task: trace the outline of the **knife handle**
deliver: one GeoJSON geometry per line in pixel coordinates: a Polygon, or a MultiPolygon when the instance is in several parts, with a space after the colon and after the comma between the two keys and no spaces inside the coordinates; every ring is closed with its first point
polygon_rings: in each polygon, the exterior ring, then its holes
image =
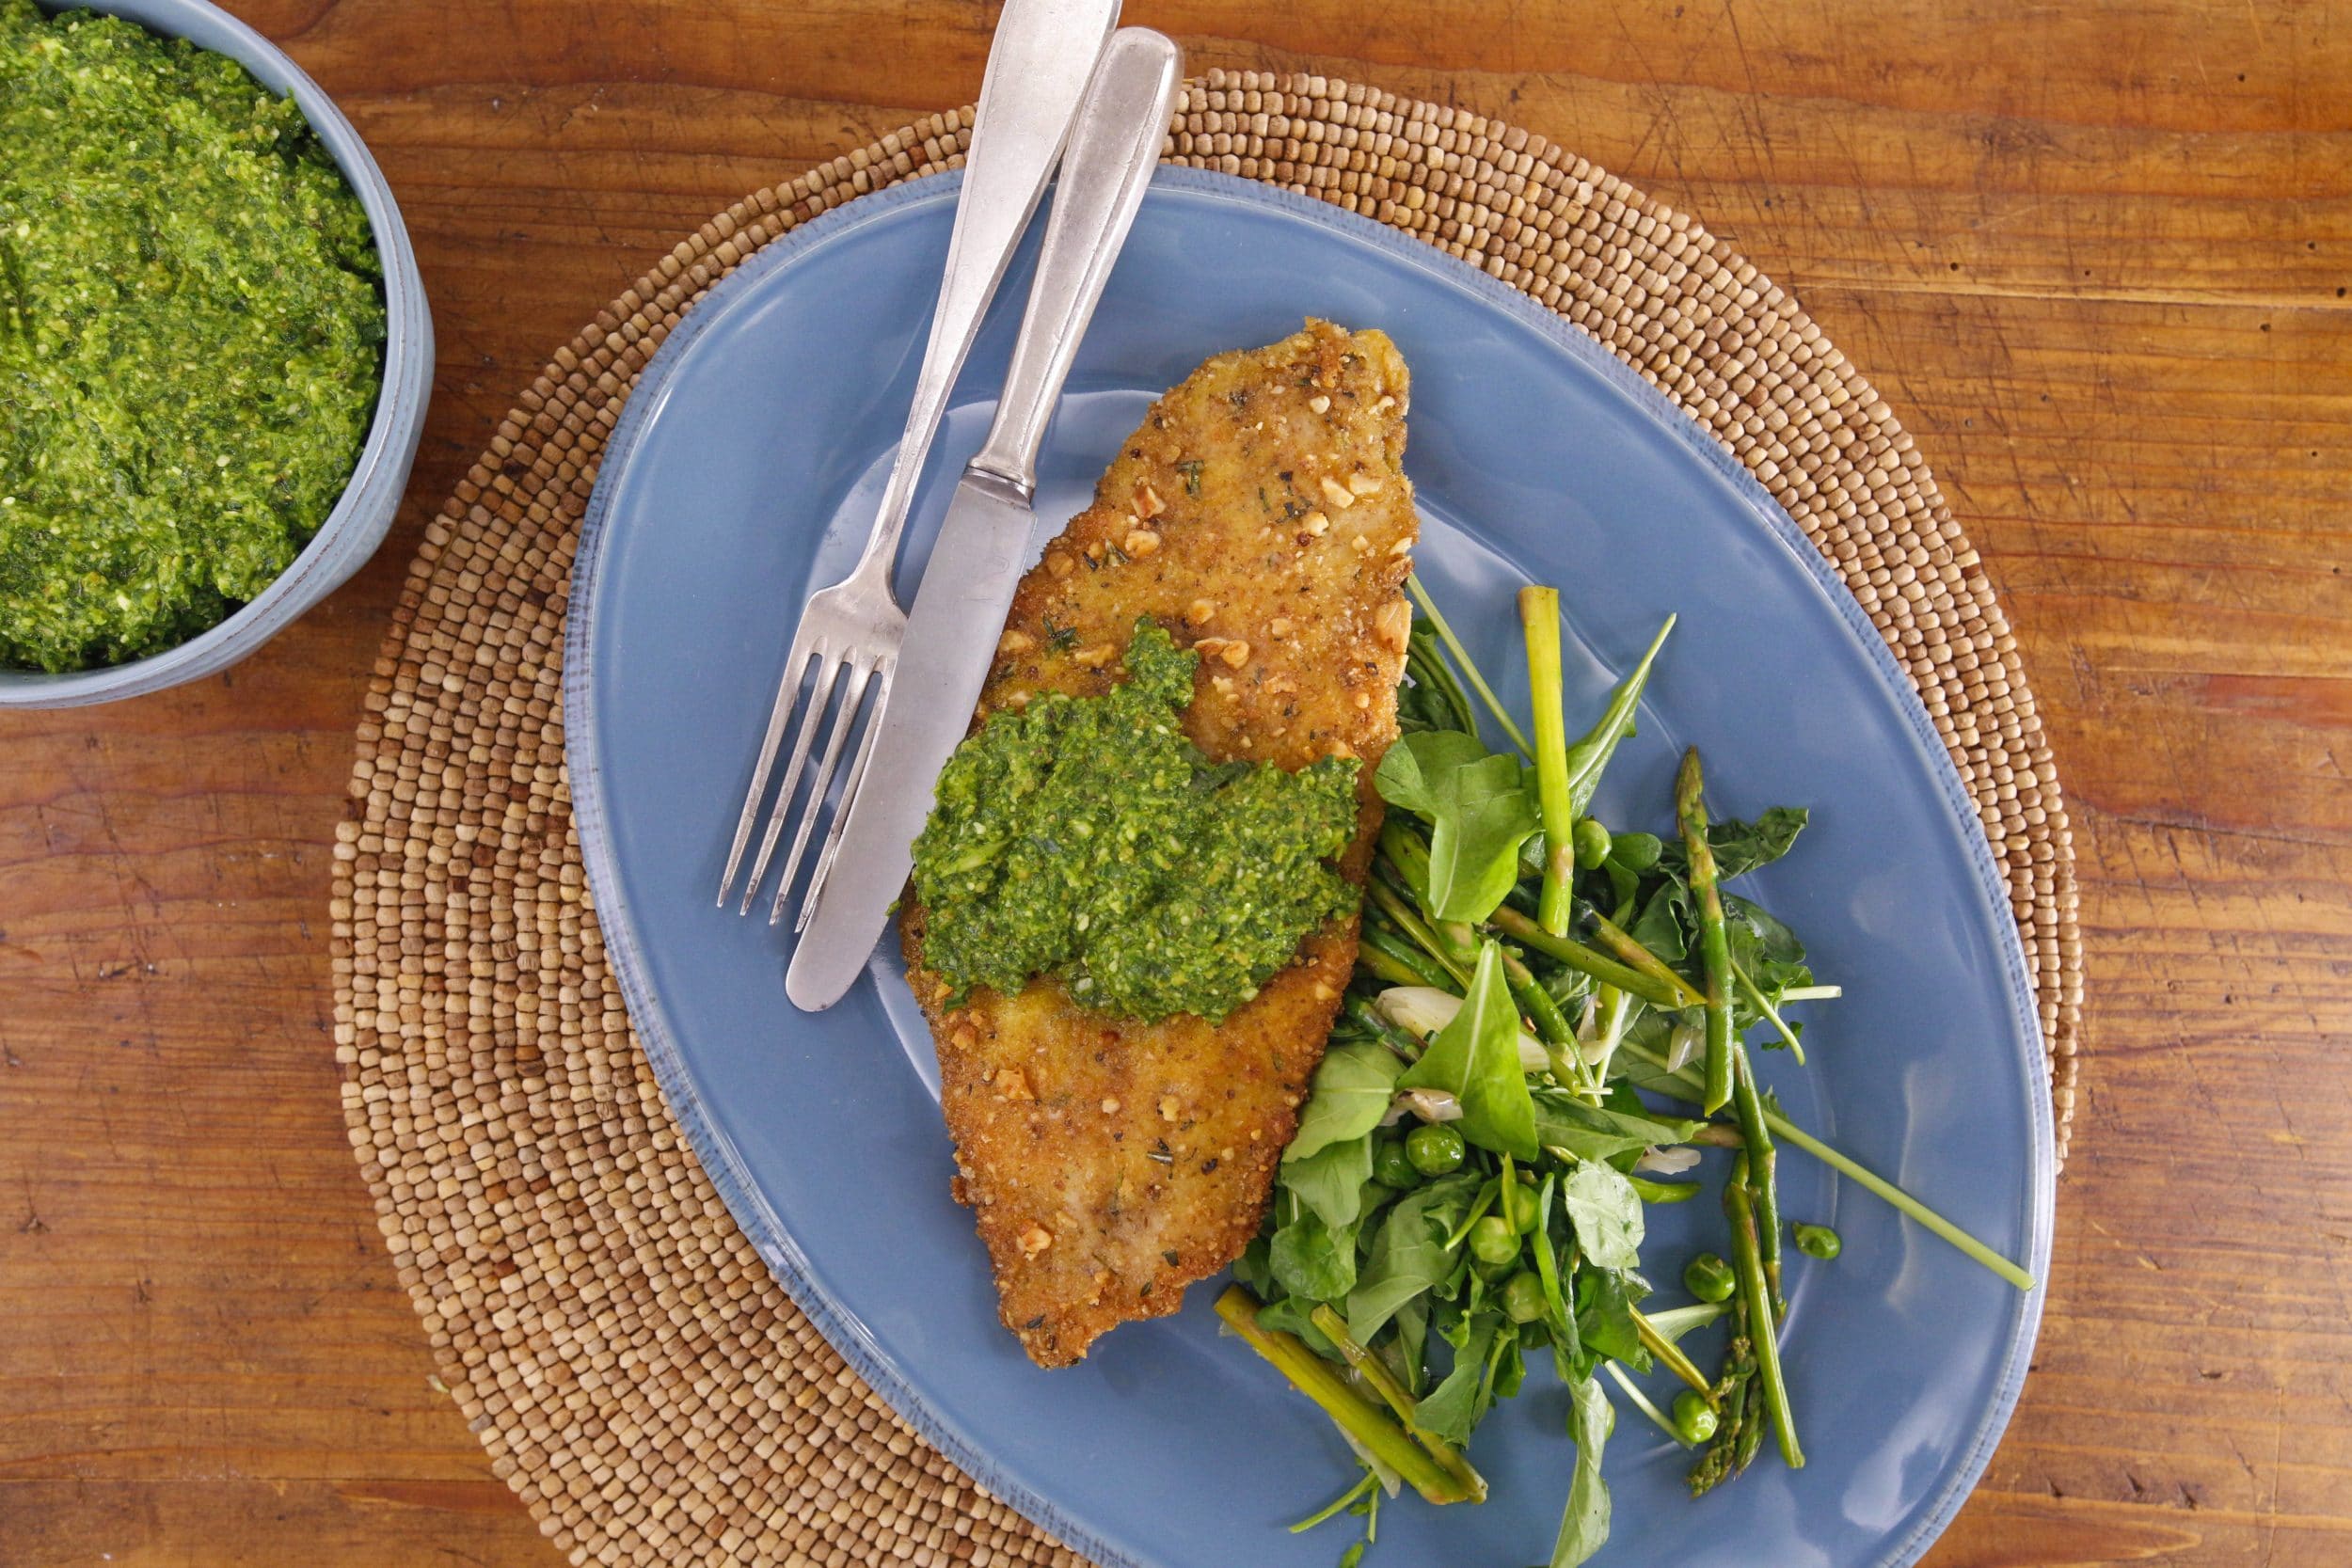
{"type": "Polygon", "coordinates": [[[882,573],[889,572],[929,449],[940,426],[950,394],[1020,238],[1029,225],[1120,8],[1120,0],[1006,0],[989,54],[938,297],[907,423],[860,566],[879,561],[882,573]]]}
{"type": "Polygon", "coordinates": [[[1066,145],[1036,273],[992,430],[971,467],[1017,486],[1025,499],[1035,487],[1035,458],[1069,370],[1165,145],[1181,80],[1181,52],[1170,40],[1147,28],[1117,31],[1103,55],[1066,145]]]}

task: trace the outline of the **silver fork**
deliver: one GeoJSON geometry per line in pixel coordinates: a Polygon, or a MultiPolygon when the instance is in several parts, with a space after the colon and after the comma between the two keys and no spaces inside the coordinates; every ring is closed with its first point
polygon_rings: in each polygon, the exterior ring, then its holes
{"type": "MultiPolygon", "coordinates": [[[[890,580],[914,491],[955,382],[1020,238],[1037,209],[1101,52],[1117,22],[1120,0],[1007,0],[991,47],[948,249],[945,276],[904,435],[866,545],[850,575],[806,600],[787,660],[722,877],[717,903],[726,905],[773,778],[780,781],[744,886],[739,912],[748,912],[765,878],[820,729],[826,733],[782,870],[769,921],[778,920],[850,734],[871,689],[877,714],[886,700],[906,623],[890,580]],[[773,765],[788,732],[796,736],[780,775],[773,765]],[[800,701],[803,678],[811,681],[807,701],[800,701]]],[[[841,800],[845,807],[857,786],[875,731],[868,723],[841,800]]],[[[810,887],[820,884],[837,837],[837,819],[810,887]]]]}

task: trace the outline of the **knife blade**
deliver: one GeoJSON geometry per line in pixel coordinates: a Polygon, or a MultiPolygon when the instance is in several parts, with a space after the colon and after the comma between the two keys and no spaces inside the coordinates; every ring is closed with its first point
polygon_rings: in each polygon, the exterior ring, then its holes
{"type": "Polygon", "coordinates": [[[1170,40],[1145,28],[1115,33],[1075,119],[1066,147],[1035,277],[992,430],[958,485],[911,610],[892,689],[843,825],[839,846],[787,974],[787,996],[803,1010],[822,1010],[847,993],[864,969],[912,870],[912,845],[932,808],[934,780],[966,732],[1014,593],[1027,561],[1037,451],[1078,345],[1138,208],[1168,131],[1181,77],[1181,54],[1170,40]]]}

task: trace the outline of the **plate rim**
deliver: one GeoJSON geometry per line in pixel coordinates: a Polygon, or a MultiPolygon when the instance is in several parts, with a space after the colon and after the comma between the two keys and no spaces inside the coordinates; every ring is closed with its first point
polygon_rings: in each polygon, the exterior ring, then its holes
{"type": "MultiPolygon", "coordinates": [[[[750,1172],[732,1138],[708,1115],[643,957],[644,944],[624,901],[602,792],[594,698],[596,588],[611,538],[613,497],[638,446],[665,405],[680,363],[766,277],[909,206],[948,198],[961,186],[961,168],[911,178],[820,213],[766,245],[695,301],[644,367],[607,443],[580,527],[564,638],[564,759],[591,900],[624,1003],[666,1103],[739,1226],[787,1293],[873,1392],[954,1464],[1025,1517],[1104,1568],[1155,1568],[1099,1536],[1040,1492],[1002,1472],[973,1435],[931,1405],[862,1322],[817,1285],[796,1239],[750,1172]]],[[[1233,175],[1164,163],[1154,170],[1151,187],[1273,211],[1370,247],[1529,326],[1609,387],[1637,414],[1727,484],[1770,535],[1806,572],[1855,641],[1926,753],[1945,808],[1955,819],[2001,948],[2006,995],[2025,1050],[2029,1165],[2026,1265],[2036,1277],[2009,1334],[1999,1377],[1971,1435],[1924,1515],[1867,1568],[1908,1568],[1940,1537],[1974,1490],[2013,1414],[2040,1333],[2053,1244],[2057,1175],[2054,1110],[2047,1096],[2048,1049],[2020,932],[1982,820],[1918,691],[1844,579],[1760,481],[1706,427],[1588,332],[1511,285],[1411,234],[1293,190],[1233,175]]]]}

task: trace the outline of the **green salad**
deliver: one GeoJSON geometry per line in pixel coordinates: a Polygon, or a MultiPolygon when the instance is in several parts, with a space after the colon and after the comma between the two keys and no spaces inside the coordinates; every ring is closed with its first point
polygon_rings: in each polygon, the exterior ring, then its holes
{"type": "Polygon", "coordinates": [[[1518,600],[1530,668],[1531,723],[1524,730],[1500,702],[1419,583],[1397,742],[1374,776],[1390,811],[1366,895],[1357,974],[1281,1165],[1266,1223],[1216,1307],[1225,1323],[1333,1418],[1364,1468],[1354,1484],[1295,1528],[1346,1514],[1365,1522],[1340,1561],[1354,1568],[1376,1538],[1379,1501],[1408,1485],[1434,1504],[1479,1502],[1487,1491],[1470,1457],[1479,1422],[1545,1355],[1569,1393],[1567,1487],[1549,1568],[1586,1562],[1610,1537],[1611,1500],[1600,1465],[1619,1399],[1692,1451],[1688,1484],[1699,1496],[1740,1474],[1769,1443],[1791,1468],[1805,1461],[1778,1343],[1789,1270],[1834,1260],[1843,1244],[1828,1227],[1799,1222],[1786,1248],[1776,1171],[1785,1148],[1823,1160],[2024,1290],[2025,1272],[1792,1122],[1756,1078],[1752,1052],[1781,1049],[1804,1063],[1800,1005],[1833,999],[1790,927],[1727,885],[1792,851],[1807,820],[1802,806],[1778,806],[1746,821],[1710,816],[1699,753],[1685,754],[1657,832],[1611,829],[1590,814],[1596,787],[1634,718],[1670,619],[1587,729],[1571,737],[1564,706],[1558,594],[1531,586],[1518,600]],[[1647,1207],[1698,1198],[1697,1149],[1726,1150],[1721,1250],[1669,1261],[1681,1301],[1645,1254],[1647,1207]],[[1728,1319],[1727,1349],[1712,1369],[1696,1365],[1678,1341],[1717,1319],[1728,1319]],[[1635,1377],[1656,1370],[1683,1386],[1662,1404],[1635,1377]],[[1472,689],[1509,745],[1486,745],[1472,689]]]}
{"type": "Polygon", "coordinates": [[[386,323],[379,262],[365,211],[294,103],[261,87],[237,61],[110,16],[44,15],[27,0],[0,0],[0,666],[60,672],[123,661],[161,651],[212,626],[278,578],[326,518],[349,480],[377,400],[386,323]]]}

